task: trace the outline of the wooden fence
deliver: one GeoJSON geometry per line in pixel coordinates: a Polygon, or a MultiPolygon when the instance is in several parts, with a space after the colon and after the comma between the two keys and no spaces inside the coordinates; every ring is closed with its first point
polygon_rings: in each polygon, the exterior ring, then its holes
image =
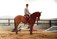
{"type": "MultiPolygon", "coordinates": [[[[51,24],[57,24],[57,20],[45,19],[47,20],[42,19],[39,21],[39,24],[49,24],[51,27],[51,24]],[[41,21],[49,21],[47,22],[42,22],[44,23],[40,22],[41,21]],[[53,22],[51,21],[55,21],[55,23],[53,22]]],[[[0,24],[8,24],[9,25],[14,23],[15,22],[10,22],[10,21],[15,19],[11,18],[0,18],[0,20],[8,20],[8,22],[5,22],[1,23],[0,21],[0,24]]],[[[37,23],[37,22],[36,21],[36,23],[37,23]]]]}
{"type": "Polygon", "coordinates": [[[10,21],[15,19],[12,18],[0,18],[0,20],[5,20],[3,21],[7,20],[9,22],[2,22],[4,23],[0,22],[0,24],[8,24],[9,25],[14,23],[15,22],[10,22],[10,21]]]}

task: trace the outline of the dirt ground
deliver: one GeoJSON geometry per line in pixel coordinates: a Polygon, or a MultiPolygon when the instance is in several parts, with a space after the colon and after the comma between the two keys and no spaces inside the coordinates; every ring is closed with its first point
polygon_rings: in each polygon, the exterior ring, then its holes
{"type": "Polygon", "coordinates": [[[0,39],[57,39],[57,33],[46,32],[42,32],[34,31],[32,36],[31,34],[30,36],[29,31],[21,31],[20,33],[20,30],[16,36],[15,32],[7,31],[0,31],[0,39]]]}

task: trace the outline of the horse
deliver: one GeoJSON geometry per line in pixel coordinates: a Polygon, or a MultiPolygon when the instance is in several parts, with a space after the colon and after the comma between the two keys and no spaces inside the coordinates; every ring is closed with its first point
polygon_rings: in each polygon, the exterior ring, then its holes
{"type": "Polygon", "coordinates": [[[19,15],[14,18],[14,24],[15,28],[14,29],[16,33],[17,34],[18,34],[18,30],[17,29],[20,22],[24,23],[25,24],[29,23],[30,29],[30,35],[32,35],[33,27],[34,24],[37,16],[39,22],[41,14],[41,12],[34,12],[34,13],[30,15],[28,21],[27,18],[24,16],[19,15]]]}

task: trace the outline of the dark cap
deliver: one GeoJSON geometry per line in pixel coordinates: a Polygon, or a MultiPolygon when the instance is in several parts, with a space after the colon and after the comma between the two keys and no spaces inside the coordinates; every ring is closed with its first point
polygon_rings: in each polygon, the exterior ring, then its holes
{"type": "Polygon", "coordinates": [[[25,5],[28,6],[28,4],[25,5]]]}

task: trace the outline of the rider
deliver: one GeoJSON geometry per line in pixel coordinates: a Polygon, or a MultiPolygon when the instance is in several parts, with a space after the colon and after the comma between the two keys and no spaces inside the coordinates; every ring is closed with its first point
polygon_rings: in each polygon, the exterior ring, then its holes
{"type": "Polygon", "coordinates": [[[28,9],[28,4],[26,4],[25,12],[25,16],[28,18],[30,15],[30,13],[28,9]]]}
{"type": "MultiPolygon", "coordinates": [[[[28,8],[28,4],[26,4],[25,12],[25,16],[27,20],[28,22],[29,20],[30,13],[28,8]]],[[[29,25],[28,28],[29,30],[29,25]]]]}

